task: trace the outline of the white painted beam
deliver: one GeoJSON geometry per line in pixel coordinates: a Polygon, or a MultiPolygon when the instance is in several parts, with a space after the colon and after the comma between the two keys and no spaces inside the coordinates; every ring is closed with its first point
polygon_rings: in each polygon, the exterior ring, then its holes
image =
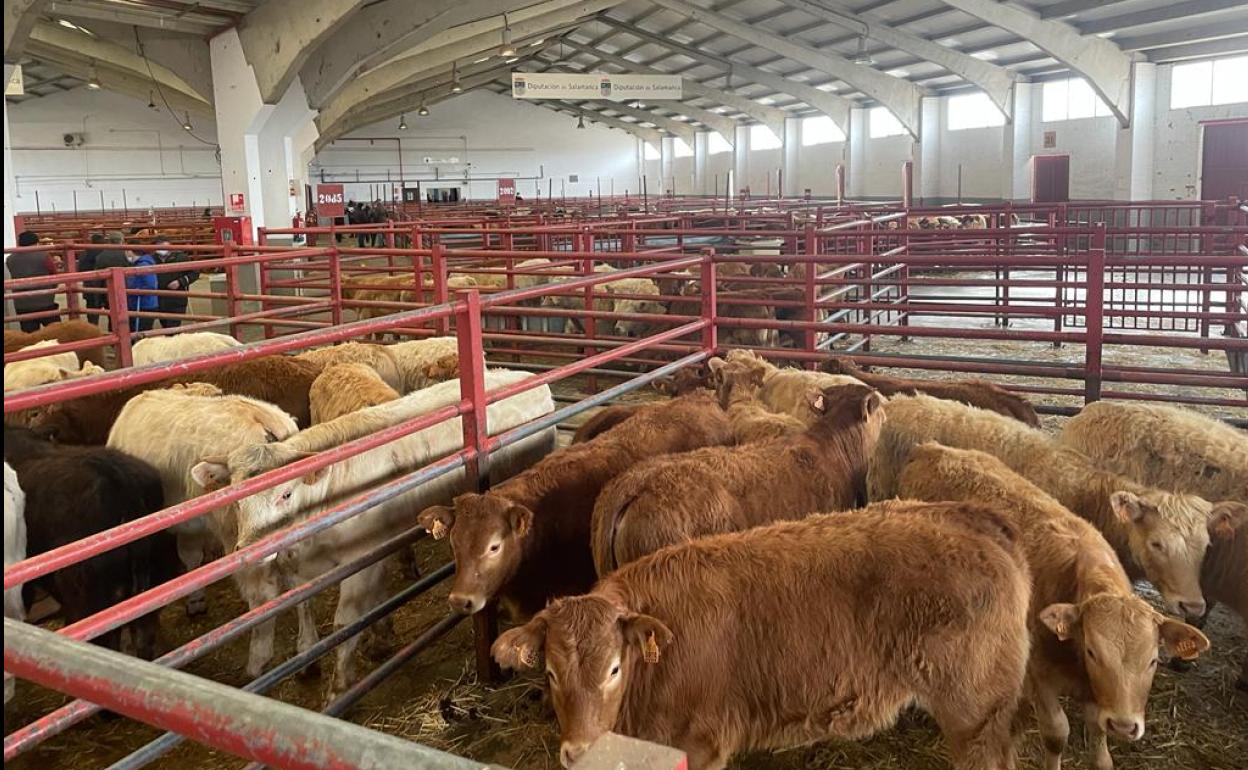
{"type": "Polygon", "coordinates": [[[857,105],[854,101],[743,63],[721,57],[666,39],[634,25],[604,16],[601,21],[628,33],[640,39],[660,45],[670,50],[714,67],[730,69],[734,78],[758,84],[798,99],[832,119],[834,123],[844,131],[848,131],[850,110],[857,105]]]}
{"type": "Polygon", "coordinates": [[[1130,125],[1131,83],[1132,58],[1107,39],[1082,35],[1073,27],[1065,23],[1043,19],[1033,11],[989,0],[942,0],[947,4],[1029,41],[1085,78],[1107,104],[1124,127],[1130,125]]]}
{"type": "Polygon", "coordinates": [[[202,17],[162,15],[158,12],[138,10],[136,6],[118,6],[114,8],[85,5],[80,2],[49,2],[46,7],[49,14],[74,19],[83,19],[105,21],[120,24],[178,32],[202,36],[210,33],[213,28],[212,23],[202,17]]]}
{"type": "MultiPolygon", "coordinates": [[[[759,103],[746,97],[710,87],[688,78],[682,78],[682,87],[685,98],[702,98],[733,109],[743,113],[772,129],[779,136],[783,136],[786,113],[782,110],[759,103]]],[[[629,71],[648,74],[669,74],[570,40],[564,41],[567,46],[629,71]]]]}
{"type": "Polygon", "coordinates": [[[852,63],[846,58],[798,44],[778,35],[681,0],[649,0],[654,4],[687,16],[690,21],[695,21],[831,75],[846,82],[876,100],[892,112],[914,137],[918,138],[921,119],[921,98],[926,94],[923,89],[908,81],[888,75],[873,68],[852,63]]]}
{"type": "Polygon", "coordinates": [[[902,30],[891,27],[878,18],[859,16],[843,10],[833,10],[809,0],[780,0],[786,5],[793,7],[819,19],[843,26],[861,26],[866,37],[896,49],[913,54],[938,65],[981,88],[1008,119],[1012,118],[1014,76],[1006,69],[902,30]]]}
{"type": "MultiPolygon", "coordinates": [[[[452,63],[500,47],[503,21],[498,17],[482,22],[475,22],[453,30],[407,52],[401,57],[349,82],[321,111],[324,123],[336,123],[371,97],[386,92],[439,66],[449,70],[452,63]]],[[[519,42],[529,37],[546,34],[552,30],[589,16],[617,4],[620,0],[584,0],[572,4],[564,0],[552,0],[526,9],[509,19],[513,40],[519,42]],[[555,6],[559,9],[552,12],[533,13],[534,9],[547,9],[555,6]]]]}
{"type": "Polygon", "coordinates": [[[6,62],[16,62],[20,57],[31,32],[47,0],[4,0],[4,57],[6,62]]]}
{"type": "Polygon", "coordinates": [[[315,49],[325,42],[338,27],[361,9],[365,0],[268,0],[246,15],[237,29],[247,61],[252,66],[262,97],[266,103],[276,103],[288,89],[297,72],[315,49]]]}

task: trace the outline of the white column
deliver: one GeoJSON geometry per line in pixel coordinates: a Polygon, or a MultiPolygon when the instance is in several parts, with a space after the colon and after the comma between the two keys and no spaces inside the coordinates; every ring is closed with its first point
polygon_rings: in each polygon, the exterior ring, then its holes
{"type": "Polygon", "coordinates": [[[1116,198],[1122,200],[1150,200],[1153,196],[1153,175],[1155,140],[1154,118],[1156,103],[1156,65],[1149,62],[1134,62],[1131,111],[1131,125],[1127,128],[1118,128],[1116,140],[1116,198]]]}
{"type": "Polygon", "coordinates": [[[850,111],[850,128],[848,138],[848,147],[849,160],[847,170],[847,196],[851,199],[860,199],[865,196],[866,184],[866,144],[868,137],[867,109],[855,108],[850,111]]]}
{"type": "Polygon", "coordinates": [[[706,195],[714,193],[710,188],[710,181],[707,174],[707,165],[708,147],[710,132],[699,132],[695,135],[693,164],[694,168],[694,190],[702,195],[706,195]]]}
{"type": "Polygon", "coordinates": [[[1035,87],[1031,83],[1017,82],[1014,86],[1012,122],[1003,127],[1002,164],[1002,194],[1004,198],[1019,201],[1029,200],[1031,196],[1031,158],[1033,154],[1034,112],[1035,87]]]}
{"type": "Polygon", "coordinates": [[[800,187],[798,178],[800,161],[801,135],[800,119],[794,118],[786,118],[783,140],[783,181],[784,185],[783,194],[790,196],[799,195],[803,192],[800,187]]]}
{"type": "MultiPolygon", "coordinates": [[[[13,166],[8,113],[8,100],[5,98],[3,109],[3,151],[4,185],[3,215],[4,223],[4,247],[12,247],[16,245],[16,235],[13,217],[16,213],[15,175],[13,166]]],[[[3,67],[4,83],[8,83],[14,72],[15,65],[5,63],[3,67]]]]}
{"type": "Polygon", "coordinates": [[[749,178],[749,137],[750,129],[746,126],[738,126],[735,130],[734,153],[734,183],[731,192],[734,200],[741,189],[745,188],[748,184],[749,178]]]}
{"type": "Polygon", "coordinates": [[[674,137],[666,136],[661,139],[660,151],[661,155],[660,162],[660,180],[659,193],[663,194],[670,189],[674,190],[673,170],[674,152],[674,137]]]}
{"type": "Polygon", "coordinates": [[[914,193],[917,199],[924,200],[930,205],[940,197],[940,178],[939,169],[940,147],[944,121],[942,119],[943,100],[936,97],[927,97],[922,99],[920,137],[919,146],[912,151],[915,166],[914,193]]]}

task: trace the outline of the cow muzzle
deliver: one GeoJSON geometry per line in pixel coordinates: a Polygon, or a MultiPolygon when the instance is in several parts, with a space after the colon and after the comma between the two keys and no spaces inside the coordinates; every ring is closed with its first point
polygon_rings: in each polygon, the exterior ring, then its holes
{"type": "Polygon", "coordinates": [[[481,610],[485,604],[485,599],[480,596],[466,593],[452,592],[448,598],[448,603],[452,610],[458,613],[466,615],[472,615],[481,610]]]}
{"type": "Polygon", "coordinates": [[[586,752],[591,744],[587,743],[582,743],[562,742],[560,749],[560,760],[562,767],[570,769],[586,752]]]}
{"type": "Polygon", "coordinates": [[[1132,742],[1138,740],[1143,736],[1145,727],[1143,717],[1121,716],[1106,716],[1103,720],[1102,727],[1106,733],[1120,739],[1132,742]]]}

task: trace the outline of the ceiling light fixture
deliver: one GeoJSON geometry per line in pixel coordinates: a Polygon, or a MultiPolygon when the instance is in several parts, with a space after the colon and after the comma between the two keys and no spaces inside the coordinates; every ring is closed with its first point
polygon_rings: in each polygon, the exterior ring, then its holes
{"type": "Polygon", "coordinates": [[[398,126],[398,130],[403,131],[407,130],[408,126],[406,122],[405,115],[401,115],[400,120],[398,126]]]}
{"type": "Polygon", "coordinates": [[[184,111],[184,120],[182,124],[183,129],[189,132],[193,130],[193,126],[189,117],[189,111],[184,111]]]}
{"type": "Polygon", "coordinates": [[[858,38],[858,45],[857,50],[851,59],[852,63],[865,66],[869,66],[873,64],[873,60],[866,49],[867,37],[864,35],[858,38]]]}
{"type": "Polygon", "coordinates": [[[461,93],[463,89],[460,81],[457,67],[457,63],[453,63],[452,75],[451,92],[455,94],[461,93]]]}
{"type": "Polygon", "coordinates": [[[149,90],[149,97],[148,108],[155,110],[156,109],[156,105],[154,101],[154,93],[149,90]]]}
{"type": "Polygon", "coordinates": [[[512,33],[507,14],[503,14],[504,26],[502,32],[502,43],[499,50],[499,54],[504,57],[515,56],[516,50],[512,42],[512,33]]]}
{"type": "Polygon", "coordinates": [[[417,112],[418,116],[428,116],[430,112],[427,106],[426,107],[424,96],[422,95],[421,102],[417,112]]]}
{"type": "Polygon", "coordinates": [[[97,74],[95,62],[92,62],[89,67],[88,78],[86,83],[86,87],[91,90],[100,90],[102,87],[97,74]]]}
{"type": "Polygon", "coordinates": [[[576,127],[578,129],[584,129],[586,128],[583,115],[578,116],[578,121],[576,127]]]}

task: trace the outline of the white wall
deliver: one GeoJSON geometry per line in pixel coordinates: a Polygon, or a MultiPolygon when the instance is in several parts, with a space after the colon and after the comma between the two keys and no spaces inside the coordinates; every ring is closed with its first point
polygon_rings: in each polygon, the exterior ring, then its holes
{"type": "Polygon", "coordinates": [[[1248,117],[1248,103],[1188,108],[1170,110],[1172,64],[1158,67],[1156,99],[1158,115],[1155,124],[1155,137],[1153,197],[1160,200],[1200,198],[1200,152],[1202,132],[1200,121],[1248,117]]]}
{"type": "Polygon", "coordinates": [[[848,142],[831,143],[798,148],[797,177],[796,189],[799,194],[809,187],[815,196],[832,196],[836,194],[836,183],[835,170],[837,165],[847,165],[847,156],[848,142]]]}
{"type": "Polygon", "coordinates": [[[103,192],[105,208],[123,209],[123,198],[130,209],[145,209],[150,206],[220,205],[222,201],[220,170],[215,153],[215,129],[208,117],[192,117],[195,135],[212,144],[201,144],[181,128],[181,115],[176,119],[163,109],[149,110],[145,102],[112,92],[78,89],[7,105],[16,182],[15,208],[19,212],[35,212],[37,190],[41,210],[73,211],[75,191],[79,209],[99,209],[103,192]],[[85,133],[86,141],[82,147],[66,148],[61,140],[64,133],[85,133]]]}
{"type": "MultiPolygon", "coordinates": [[[[575,129],[576,121],[572,116],[485,91],[475,91],[433,106],[429,116],[406,115],[408,130],[399,132],[397,118],[351,133],[349,139],[373,138],[375,142],[339,141],[317,153],[309,176],[314,184],[320,179],[320,171],[381,180],[399,180],[399,155],[394,137],[401,138],[403,173],[410,187],[418,177],[424,186],[431,185],[435,169],[444,178],[462,181],[467,170],[473,177],[492,177],[487,181],[472,182],[460,193],[479,200],[496,197],[496,177],[514,177],[522,197],[546,196],[550,181],[555,195],[584,196],[596,191],[597,179],[601,179],[603,194],[609,194],[612,180],[617,195],[626,188],[635,193],[639,176],[635,136],[587,122],[584,130],[575,129]],[[424,163],[426,157],[437,159],[458,158],[458,163],[424,163]],[[571,174],[579,175],[579,182],[568,181],[571,174]]],[[[363,199],[369,194],[369,184],[345,181],[347,196],[363,199]]]]}

